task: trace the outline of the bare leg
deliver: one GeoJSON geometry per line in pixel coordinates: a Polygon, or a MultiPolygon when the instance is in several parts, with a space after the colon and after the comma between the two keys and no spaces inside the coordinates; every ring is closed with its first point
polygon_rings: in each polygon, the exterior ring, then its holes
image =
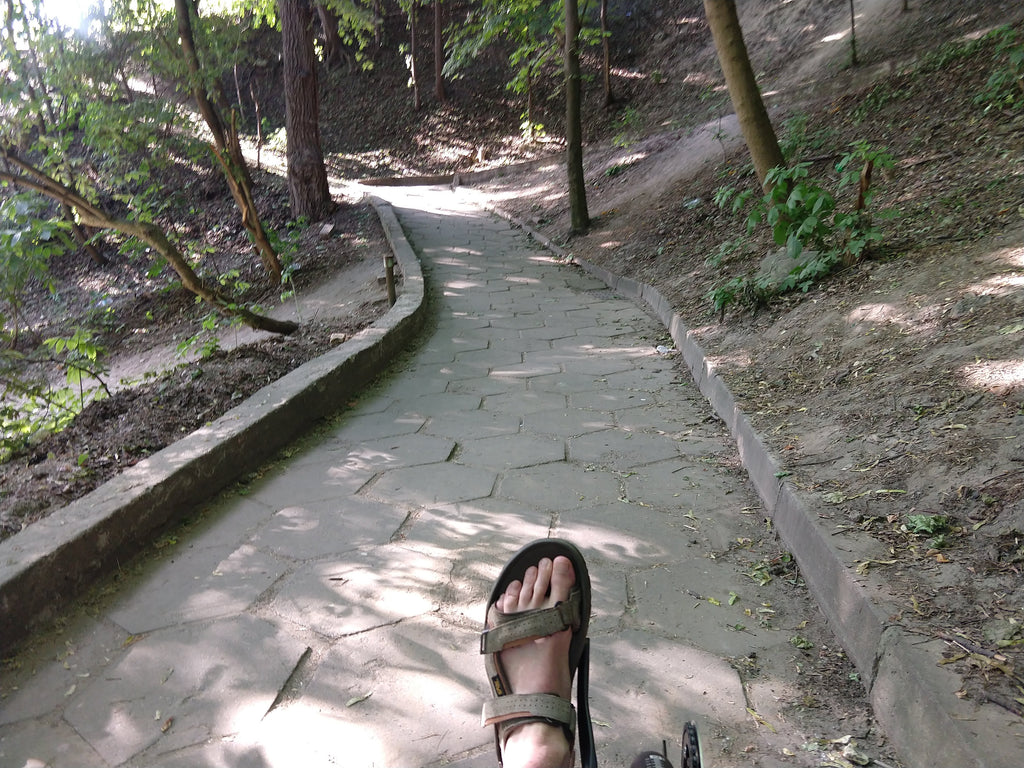
{"type": "MultiPolygon", "coordinates": [[[[566,699],[571,697],[572,675],[567,662],[572,632],[567,630],[501,651],[501,661],[512,689],[517,693],[551,693],[566,699]]],[[[560,556],[554,559],[544,558],[526,571],[522,582],[512,582],[497,602],[498,609],[507,614],[548,607],[568,598],[570,589],[575,582],[575,575],[570,559],[560,556]]],[[[502,756],[504,768],[568,768],[572,759],[572,745],[568,744],[563,728],[542,723],[527,723],[511,731],[502,749],[502,756]]]]}

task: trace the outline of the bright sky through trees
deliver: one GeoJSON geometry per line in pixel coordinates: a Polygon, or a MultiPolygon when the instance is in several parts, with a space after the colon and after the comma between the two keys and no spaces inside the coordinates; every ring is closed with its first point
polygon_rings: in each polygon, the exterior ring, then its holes
{"type": "Polygon", "coordinates": [[[64,26],[71,29],[78,29],[89,12],[98,3],[92,3],[87,0],[42,0],[42,5],[46,15],[53,17],[64,26]]]}

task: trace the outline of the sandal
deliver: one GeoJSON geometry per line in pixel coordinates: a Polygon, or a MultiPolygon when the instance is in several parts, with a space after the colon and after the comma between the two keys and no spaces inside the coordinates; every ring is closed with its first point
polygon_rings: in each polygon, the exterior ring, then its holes
{"type": "Polygon", "coordinates": [[[582,768],[598,768],[588,701],[589,681],[589,639],[587,635],[591,606],[591,587],[588,571],[582,553],[571,543],[557,539],[541,539],[526,545],[515,554],[500,573],[489,598],[484,631],[481,635],[481,653],[486,655],[485,664],[493,698],[483,705],[483,726],[495,726],[495,742],[499,765],[502,760],[502,750],[508,734],[514,728],[527,723],[540,722],[563,727],[571,750],[574,746],[578,729],[582,768]],[[577,675],[577,712],[570,701],[553,694],[516,694],[510,688],[498,654],[505,648],[565,630],[572,629],[568,661],[571,677],[577,675]],[[553,558],[565,555],[571,562],[576,576],[568,599],[548,608],[503,615],[497,608],[496,603],[512,581],[522,580],[526,570],[544,558],[553,558]]]}

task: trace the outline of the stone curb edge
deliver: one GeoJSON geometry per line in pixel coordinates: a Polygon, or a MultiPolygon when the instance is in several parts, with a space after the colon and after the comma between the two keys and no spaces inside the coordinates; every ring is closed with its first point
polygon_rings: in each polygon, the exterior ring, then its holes
{"type": "Polygon", "coordinates": [[[509,213],[489,203],[486,209],[505,219],[564,260],[576,264],[620,294],[632,299],[642,300],[669,331],[699,389],[732,432],[743,464],[782,539],[796,558],[810,592],[855,665],[870,696],[875,716],[903,759],[916,766],[956,765],[977,767],[998,765],[977,752],[985,742],[969,712],[949,710],[945,704],[955,697],[958,684],[951,685],[948,674],[936,667],[938,640],[926,644],[886,620],[873,603],[866,590],[844,563],[813,514],[801,501],[794,486],[782,480],[780,467],[679,315],[674,313],[670,304],[654,287],[616,274],[578,258],[509,213]]]}
{"type": "Polygon", "coordinates": [[[421,331],[426,308],[422,268],[389,204],[370,196],[403,277],[402,290],[395,305],[375,323],[337,347],[271,383],[216,420],[149,457],[69,505],[0,543],[0,653],[9,653],[33,631],[54,620],[69,600],[107,573],[148,546],[158,532],[182,520],[199,505],[247,473],[252,472],[321,419],[326,418],[378,376],[421,331]]]}

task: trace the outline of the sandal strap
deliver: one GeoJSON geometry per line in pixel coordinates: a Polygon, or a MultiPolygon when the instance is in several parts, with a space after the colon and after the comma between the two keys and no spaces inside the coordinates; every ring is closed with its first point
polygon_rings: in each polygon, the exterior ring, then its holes
{"type": "Polygon", "coordinates": [[[581,624],[581,592],[574,587],[566,601],[560,601],[553,607],[511,614],[503,614],[493,605],[488,612],[488,623],[490,627],[481,633],[480,644],[480,653],[485,654],[497,653],[508,647],[535,639],[548,636],[567,629],[577,629],[581,624]]]}
{"type": "Polygon", "coordinates": [[[543,722],[560,725],[566,728],[571,742],[575,734],[576,712],[571,702],[553,694],[511,694],[484,701],[482,714],[482,726],[501,725],[503,730],[530,722],[543,722]]]}

